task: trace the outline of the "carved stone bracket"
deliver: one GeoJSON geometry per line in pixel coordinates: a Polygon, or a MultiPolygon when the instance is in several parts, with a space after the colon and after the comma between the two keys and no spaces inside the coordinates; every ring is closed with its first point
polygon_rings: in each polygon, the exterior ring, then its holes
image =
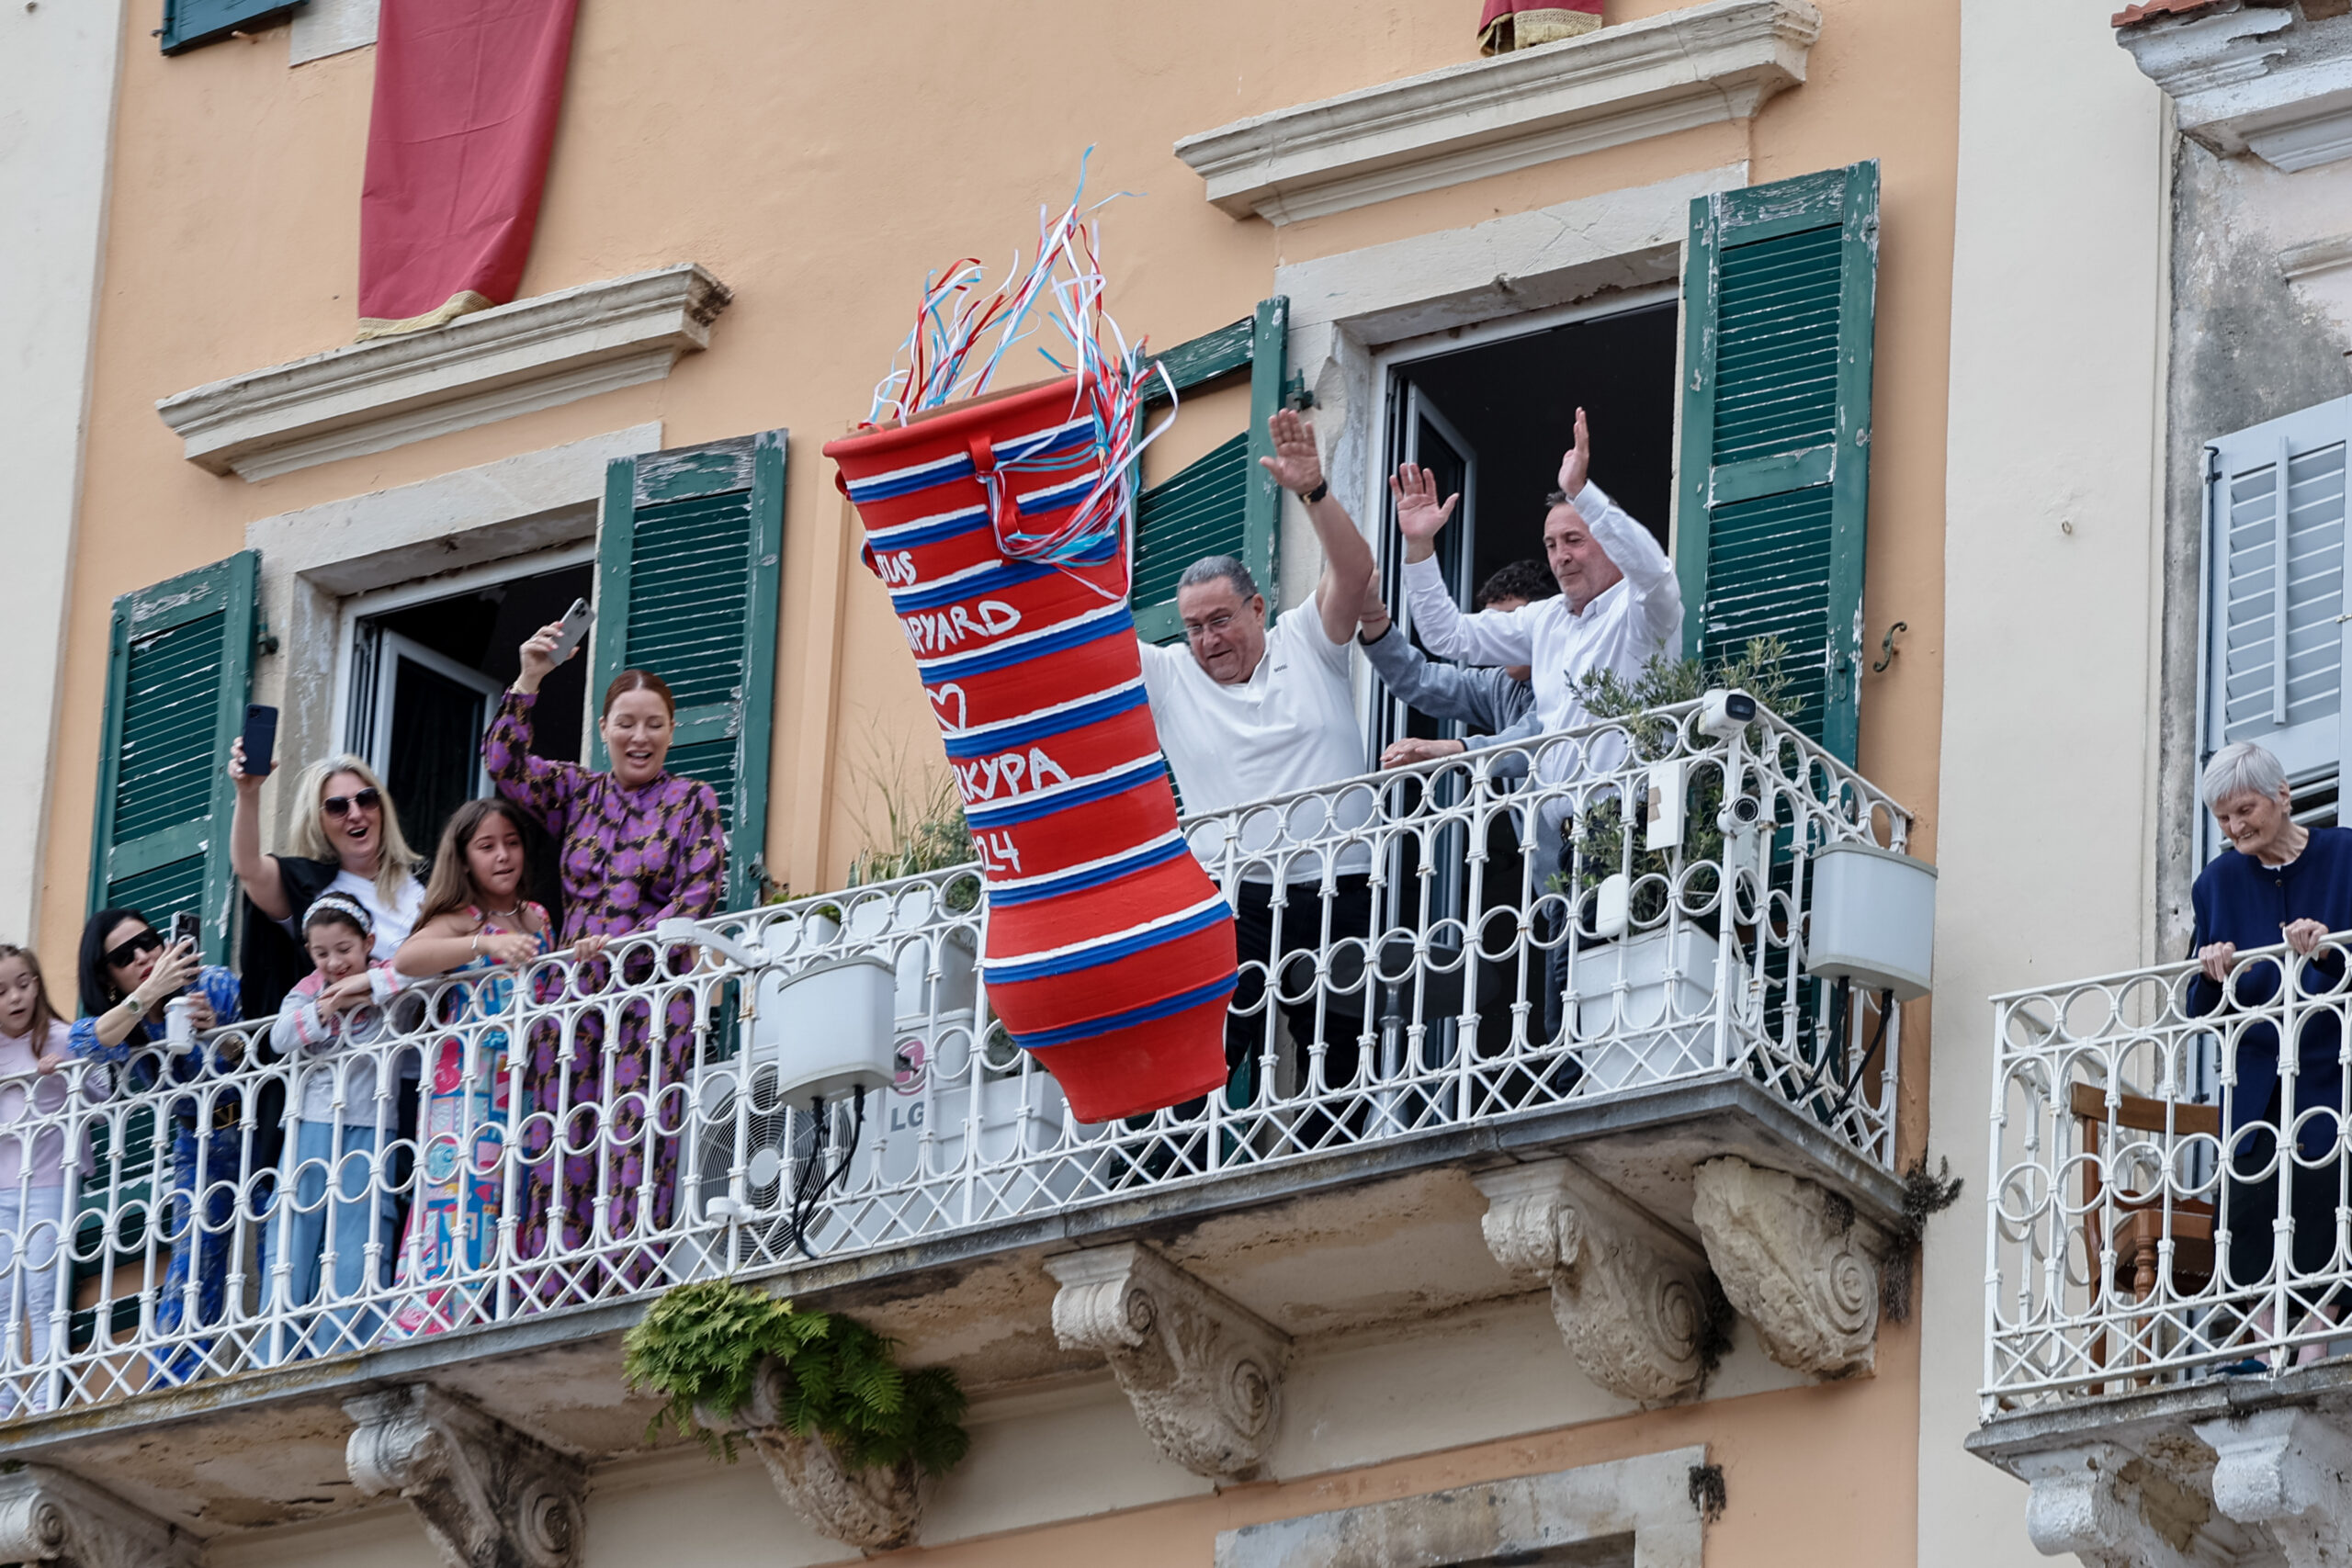
{"type": "Polygon", "coordinates": [[[1652,1407],[1699,1395],[1708,1372],[1712,1292],[1704,1258],[1689,1242],[1639,1211],[1566,1159],[1551,1159],[1480,1173],[1473,1179],[1490,1204],[1481,1224],[1489,1248],[1502,1266],[1523,1279],[1550,1284],[1555,1316],[1571,1355],[1589,1378],[1611,1393],[1652,1407]]]}
{"type": "Polygon", "coordinates": [[[2195,1550],[2196,1538],[2212,1517],[2212,1501],[2193,1477],[2168,1473],[2144,1458],[2111,1444],[2094,1443],[2021,1457],[2014,1468],[2030,1485],[2027,1509],[2028,1529],[2034,1544],[2045,1554],[2075,1553],[2087,1568],[2199,1568],[2206,1560],[2195,1550]]]}
{"type": "Polygon", "coordinates": [[[30,1464],[0,1477],[0,1562],[52,1568],[195,1568],[201,1560],[201,1545],[195,1538],[129,1505],[109,1493],[70,1473],[45,1465],[30,1464]]]}
{"type": "Polygon", "coordinates": [[[781,1421],[782,1371],[772,1359],[763,1365],[751,1401],[732,1417],[718,1417],[697,1407],[695,1421],[711,1431],[737,1433],[751,1444],[763,1461],[783,1499],[811,1529],[831,1539],[866,1551],[892,1550],[913,1542],[929,1489],[919,1467],[910,1462],[888,1468],[846,1469],[830,1445],[818,1437],[802,1438],[781,1421]]]}
{"type": "Polygon", "coordinates": [[[1869,1371],[1873,1364],[1886,1243],[1875,1229],[1856,1219],[1850,1204],[1815,1183],[1727,1156],[1705,1162],[1695,1170],[1693,1214],[1717,1280],[1733,1305],[1755,1325],[1763,1347],[1774,1360],[1795,1371],[1833,1378],[1869,1371]]]}
{"type": "Polygon", "coordinates": [[[1234,1301],[1139,1245],[1121,1244],[1048,1258],[1044,1265],[1059,1285],[1052,1319],[1061,1347],[1103,1353],[1144,1429],[1163,1453],[1196,1474],[1217,1480],[1249,1480],[1259,1474],[1278,1424],[1280,1382],[1291,1350],[1288,1337],[1234,1301]]]}
{"type": "Polygon", "coordinates": [[[362,1495],[398,1495],[409,1503],[449,1568],[575,1568],[582,1559],[586,1472],[581,1463],[439,1390],[420,1384],[346,1400],[344,1408],[357,1424],[346,1445],[346,1467],[362,1495]]]}
{"type": "Polygon", "coordinates": [[[2269,1533],[2290,1568],[2352,1568],[2352,1437],[2325,1417],[2308,1409],[2279,1408],[2197,1424],[2195,1431],[2218,1455],[2211,1486],[2215,1505],[2231,1518],[2269,1533]]]}

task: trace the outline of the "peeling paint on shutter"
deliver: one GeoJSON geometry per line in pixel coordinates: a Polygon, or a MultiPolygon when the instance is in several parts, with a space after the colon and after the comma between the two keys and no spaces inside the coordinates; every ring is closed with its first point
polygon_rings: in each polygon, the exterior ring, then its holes
{"type": "Polygon", "coordinates": [[[162,52],[167,55],[227,38],[234,30],[251,30],[277,19],[293,9],[301,0],[164,0],[163,24],[158,35],[162,52]]]}
{"type": "MultiPolygon", "coordinates": [[[[648,669],[670,684],[679,707],[668,771],[712,784],[728,828],[729,908],[755,903],[761,888],[773,717],[786,433],[778,431],[611,462],[598,548],[597,618],[592,664],[592,704],[622,669],[648,669]]],[[[592,748],[594,766],[607,763],[600,739],[592,748]]]]}
{"type": "Polygon", "coordinates": [[[230,741],[240,729],[250,686],[258,556],[249,551],[118,599],[114,604],[87,908],[138,907],[159,924],[183,908],[199,912],[206,961],[227,962],[232,950],[234,881],[228,861],[227,827],[233,796],[224,771],[230,741]]]}
{"type": "Polygon", "coordinates": [[[1871,163],[1693,200],[1685,272],[1684,408],[1676,558],[1687,611],[1686,652],[1710,660],[1733,657],[1750,637],[1778,635],[1786,647],[1792,722],[1849,762],[1856,750],[1878,210],[1878,165],[1871,163]]]}
{"type": "Polygon", "coordinates": [[[2335,776],[2341,765],[2340,686],[2345,630],[2346,454],[2352,429],[2352,400],[2337,400],[2221,437],[2208,446],[2206,757],[2227,742],[2254,740],[2276,753],[2299,788],[2335,776]]]}
{"type": "Polygon", "coordinates": [[[1182,635],[1174,603],[1176,582],[1187,567],[1212,554],[1232,554],[1242,559],[1265,592],[1270,615],[1276,603],[1275,550],[1281,501],[1279,489],[1256,461],[1272,453],[1267,423],[1281,405],[1286,367],[1287,299],[1279,296],[1261,303],[1252,315],[1156,355],[1183,392],[1246,368],[1250,375],[1251,399],[1249,428],[1137,497],[1131,602],[1140,637],[1160,644],[1182,635]]]}

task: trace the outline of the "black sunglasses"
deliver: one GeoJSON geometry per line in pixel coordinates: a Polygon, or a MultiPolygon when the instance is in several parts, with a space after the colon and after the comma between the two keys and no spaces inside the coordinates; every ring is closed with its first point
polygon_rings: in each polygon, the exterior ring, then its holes
{"type": "Polygon", "coordinates": [[[108,964],[116,967],[127,967],[141,953],[160,949],[164,946],[164,938],[151,928],[107,951],[105,956],[108,964]]]}
{"type": "Polygon", "coordinates": [[[363,788],[351,796],[327,795],[322,801],[322,808],[328,817],[340,818],[354,807],[374,809],[379,806],[381,799],[380,792],[372,786],[363,788]]]}

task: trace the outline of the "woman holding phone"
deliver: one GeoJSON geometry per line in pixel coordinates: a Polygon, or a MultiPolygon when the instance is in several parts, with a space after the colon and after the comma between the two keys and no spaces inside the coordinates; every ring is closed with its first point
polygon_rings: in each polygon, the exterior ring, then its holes
{"type": "MultiPolygon", "coordinates": [[[[646,671],[624,670],[605,692],[598,728],[612,761],[605,773],[532,755],[532,716],[540,684],[557,664],[566,623],[543,626],[520,650],[520,673],[484,738],[483,761],[497,788],[557,838],[565,906],[560,941],[580,963],[573,993],[594,998],[615,980],[601,954],[609,943],[672,918],[706,916],[720,908],[725,884],[725,841],[718,798],[708,784],[666,773],[676,707],[667,683],[646,671]]],[[[525,1261],[549,1259],[551,1211],[561,1206],[561,1248],[582,1248],[594,1235],[602,1186],[605,1233],[623,1244],[666,1228],[674,1218],[678,1148],[651,1128],[684,1120],[673,1100],[684,1092],[694,1024],[692,997],[682,987],[667,998],[658,1027],[646,1000],[592,1006],[582,1012],[567,1043],[552,1031],[534,1036],[524,1073],[520,1131],[528,1174],[517,1247],[525,1261]],[[616,1040],[606,1077],[608,1013],[616,1040]],[[600,1184],[597,1152],[606,1167],[600,1184]]],[[[652,1270],[653,1252],[633,1248],[605,1266],[628,1285],[639,1284],[652,1270]]],[[[640,986],[655,978],[656,955],[642,947],[628,955],[618,980],[640,986]]],[[[605,1268],[546,1275],[581,1281],[571,1299],[598,1296],[605,1268]]],[[[566,1294],[542,1285],[543,1300],[551,1304],[566,1294]]]]}
{"type": "Polygon", "coordinates": [[[294,853],[272,855],[261,850],[259,796],[265,775],[246,772],[243,737],[232,743],[227,770],[236,788],[230,838],[231,863],[248,900],[286,939],[281,957],[289,971],[269,997],[249,954],[247,967],[256,1003],[281,1000],[283,991],[308,972],[309,963],[294,947],[291,922],[329,889],[345,893],[362,904],[375,923],[372,959],[389,961],[410,932],[423,901],[424,888],[417,875],[419,861],[401,833],[398,812],[371,765],[354,754],[331,757],[306,769],[295,787],[294,853]]]}
{"type": "MultiPolygon", "coordinates": [[[[98,910],[85,924],[77,958],[80,1017],[68,1030],[68,1045],[75,1057],[128,1066],[130,1090],[153,1089],[167,1069],[174,1083],[194,1086],[235,1064],[210,1046],[168,1055],[168,1004],[185,996],[193,1033],[239,1020],[241,997],[237,977],[223,966],[200,964],[192,940],[170,944],[136,908],[98,910]]],[[[223,1310],[226,1275],[243,1175],[241,1097],[232,1090],[178,1096],[167,1107],[171,1194],[160,1235],[172,1253],[154,1321],[166,1335],[181,1327],[192,1304],[197,1325],[218,1323],[223,1310]]],[[[157,1357],[158,1375],[166,1382],[182,1382],[199,1373],[211,1342],[202,1338],[157,1357]]]]}

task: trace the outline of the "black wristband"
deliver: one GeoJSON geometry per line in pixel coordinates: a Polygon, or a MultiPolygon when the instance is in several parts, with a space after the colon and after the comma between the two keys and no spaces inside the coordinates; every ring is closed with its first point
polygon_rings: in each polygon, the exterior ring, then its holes
{"type": "Polygon", "coordinates": [[[1300,499],[1306,504],[1311,505],[1324,499],[1329,492],[1328,479],[1319,480],[1316,487],[1311,491],[1301,494],[1300,499]]]}

